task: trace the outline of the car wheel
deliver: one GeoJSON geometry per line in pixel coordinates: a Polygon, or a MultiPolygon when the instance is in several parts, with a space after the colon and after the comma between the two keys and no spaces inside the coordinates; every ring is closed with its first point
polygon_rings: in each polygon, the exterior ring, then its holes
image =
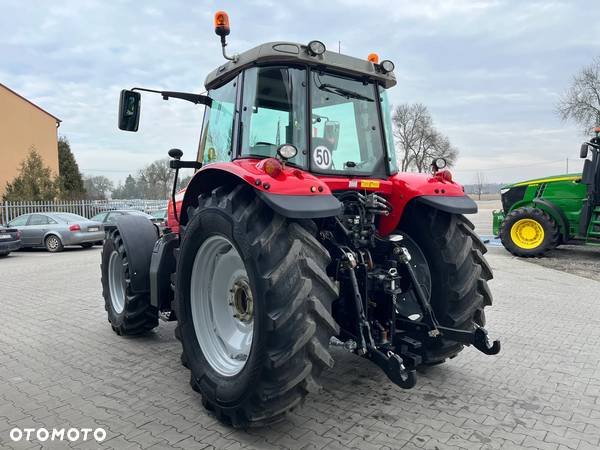
{"type": "Polygon", "coordinates": [[[0,258],[8,256],[10,252],[3,252],[1,253],[0,254],[0,258]]]}
{"type": "Polygon", "coordinates": [[[62,242],[58,236],[54,235],[50,235],[46,237],[45,241],[45,245],[46,249],[50,252],[59,252],[63,250],[64,246],[62,242]]]}
{"type": "Polygon", "coordinates": [[[84,243],[80,245],[82,246],[81,247],[85,249],[91,248],[94,244],[95,243],[84,243]]]}

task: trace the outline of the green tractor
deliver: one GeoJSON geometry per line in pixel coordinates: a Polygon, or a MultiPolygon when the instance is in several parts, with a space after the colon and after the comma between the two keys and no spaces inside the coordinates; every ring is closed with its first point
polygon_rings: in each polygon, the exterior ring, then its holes
{"type": "Polygon", "coordinates": [[[580,157],[586,159],[582,174],[567,174],[531,180],[504,186],[501,190],[502,210],[493,211],[493,234],[499,236],[504,247],[514,255],[524,257],[539,257],[561,244],[580,244],[600,246],[600,128],[595,128],[596,136],[581,145],[580,157]],[[591,159],[586,158],[591,152],[591,159]]]}

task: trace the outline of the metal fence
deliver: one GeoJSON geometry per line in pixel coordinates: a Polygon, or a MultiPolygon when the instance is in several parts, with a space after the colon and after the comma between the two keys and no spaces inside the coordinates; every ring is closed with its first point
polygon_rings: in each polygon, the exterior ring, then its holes
{"type": "Polygon", "coordinates": [[[103,211],[119,209],[134,209],[149,213],[162,209],[167,207],[167,200],[146,200],[142,199],[126,200],[86,200],[64,201],[42,202],[0,202],[0,224],[5,224],[11,220],[22,214],[42,212],[68,212],[80,215],[89,218],[103,211]]]}

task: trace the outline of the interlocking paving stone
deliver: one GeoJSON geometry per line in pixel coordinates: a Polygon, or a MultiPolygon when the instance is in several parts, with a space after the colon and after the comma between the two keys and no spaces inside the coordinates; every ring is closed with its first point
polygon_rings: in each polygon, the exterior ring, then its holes
{"type": "Polygon", "coordinates": [[[304,405],[290,414],[286,422],[264,429],[234,430],[221,424],[201,407],[199,396],[189,386],[189,372],[179,364],[180,346],[173,336],[174,324],[162,322],[156,331],[146,336],[126,338],[115,335],[107,322],[99,283],[99,248],[51,254],[39,251],[17,252],[0,262],[0,305],[4,317],[0,341],[0,448],[108,448],[156,448],[300,449],[491,448],[590,449],[600,447],[600,283],[517,260],[498,248],[487,254],[496,276],[491,283],[495,304],[487,313],[489,333],[502,338],[503,351],[494,358],[466,348],[457,358],[420,373],[416,388],[405,391],[391,384],[379,369],[367,361],[334,348],[335,368],[324,375],[322,393],[309,396],[304,405]],[[100,446],[94,441],[71,443],[11,442],[8,432],[14,427],[105,427],[108,437],[100,446]]]}

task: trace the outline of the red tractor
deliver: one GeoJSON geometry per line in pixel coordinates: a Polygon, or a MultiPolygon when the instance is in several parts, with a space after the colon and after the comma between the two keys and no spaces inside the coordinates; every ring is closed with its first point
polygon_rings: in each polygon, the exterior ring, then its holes
{"type": "Polygon", "coordinates": [[[387,90],[396,84],[391,60],[378,62],[375,54],[364,60],[328,51],[319,40],[304,44],[276,42],[264,44],[238,55],[228,56],[225,49],[230,24],[224,11],[216,13],[215,24],[227,62],[209,74],[205,82],[207,95],[136,88],[120,92],[119,129],[137,131],[140,113],[140,91],[158,92],[164,99],[177,98],[206,105],[197,159],[183,162],[180,149],[169,150],[172,169],[193,168],[197,171],[184,191],[174,192],[169,205],[168,228],[160,232],[148,219],[123,215],[107,234],[102,256],[102,286],[109,321],[117,335],[139,334],[157,327],[159,318],[178,321],[175,334],[183,345],[182,362],[191,372],[191,386],[202,395],[203,404],[221,420],[237,427],[264,425],[280,419],[319,386],[320,373],[334,363],[329,346],[340,346],[379,365],[393,383],[408,389],[416,384],[416,368],[442,363],[470,345],[489,355],[499,353],[500,343],[487,340],[484,309],[493,301],[487,282],[493,274],[483,255],[487,250],[464,215],[478,209],[439,159],[434,161],[431,174],[401,173],[397,169],[387,90]]]}

